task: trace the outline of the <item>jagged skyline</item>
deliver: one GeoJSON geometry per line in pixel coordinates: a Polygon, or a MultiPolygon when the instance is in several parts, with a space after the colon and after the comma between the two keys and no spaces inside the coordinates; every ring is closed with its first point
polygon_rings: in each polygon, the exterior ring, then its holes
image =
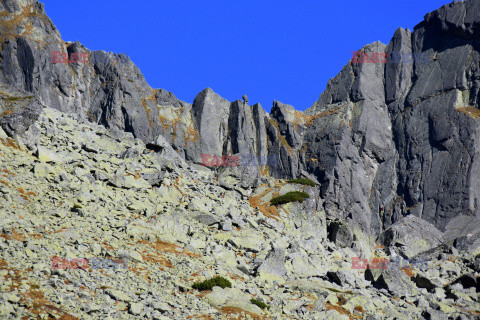
{"type": "Polygon", "coordinates": [[[303,112],[277,100],[268,114],[252,96],[232,99],[208,87],[199,92],[191,104],[177,99],[174,93],[149,86],[140,68],[124,54],[90,50],[79,42],[66,42],[38,0],[0,0],[0,319],[159,319],[447,319],[458,320],[477,319],[480,315],[480,141],[480,0],[455,1],[425,15],[414,31],[398,27],[387,45],[378,41],[363,46],[329,83],[314,105],[303,112]]]}
{"type": "Polygon", "coordinates": [[[141,70],[150,86],[171,91],[181,100],[192,103],[197,93],[208,87],[230,101],[240,99],[243,94],[247,94],[251,103],[261,103],[267,112],[271,110],[273,99],[289,104],[302,111],[311,106],[325,89],[328,80],[338,74],[351,58],[351,52],[378,40],[387,44],[398,27],[413,29],[416,23],[423,20],[424,14],[447,4],[449,0],[431,0],[425,3],[411,0],[398,2],[373,1],[359,3],[354,1],[308,3],[291,6],[284,1],[255,3],[248,1],[238,5],[216,1],[205,3],[192,1],[179,3],[160,1],[135,9],[127,1],[103,2],[84,1],[81,6],[55,0],[43,1],[47,13],[61,33],[64,40],[73,41],[77,40],[91,50],[101,50],[127,54],[141,70]],[[128,23],[129,19],[142,22],[128,23]],[[96,13],[101,11],[101,20],[96,13]]]}

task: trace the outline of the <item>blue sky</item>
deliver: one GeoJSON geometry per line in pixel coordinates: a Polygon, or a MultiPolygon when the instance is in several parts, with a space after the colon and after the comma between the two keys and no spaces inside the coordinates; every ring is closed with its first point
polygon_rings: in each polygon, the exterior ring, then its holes
{"type": "Polygon", "coordinates": [[[210,87],[225,98],[231,101],[238,99],[244,94],[248,94],[250,105],[259,101],[268,112],[274,99],[293,105],[296,109],[304,110],[314,103],[325,88],[328,80],[336,75],[351,58],[351,52],[377,40],[387,44],[398,27],[413,29],[416,24],[423,20],[424,15],[450,2],[446,0],[358,1],[316,1],[186,0],[153,1],[99,0],[70,1],[60,0],[44,0],[46,12],[56,25],[65,41],[79,41],[91,50],[102,50],[127,54],[140,69],[153,88],[162,88],[172,92],[180,99],[191,103],[197,94],[206,87],[210,87]]]}

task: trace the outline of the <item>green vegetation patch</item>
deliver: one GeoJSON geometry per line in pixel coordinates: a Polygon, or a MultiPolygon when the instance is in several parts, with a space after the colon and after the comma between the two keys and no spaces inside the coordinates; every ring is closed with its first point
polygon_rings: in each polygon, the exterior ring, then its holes
{"type": "Polygon", "coordinates": [[[15,101],[22,100],[31,99],[34,97],[32,96],[27,96],[25,97],[8,97],[4,100],[11,101],[15,101]]]}
{"type": "Polygon", "coordinates": [[[204,282],[198,282],[193,285],[193,288],[198,290],[201,291],[206,290],[210,290],[215,286],[217,286],[223,288],[229,287],[230,289],[232,286],[230,281],[222,277],[217,276],[211,279],[203,281],[204,282]]]}
{"type": "Polygon", "coordinates": [[[295,192],[289,192],[283,195],[273,198],[270,202],[271,204],[276,206],[277,205],[285,204],[291,202],[297,201],[302,202],[306,199],[310,197],[307,193],[298,191],[293,191],[295,192]]]}
{"type": "Polygon", "coordinates": [[[6,100],[9,101],[15,101],[20,100],[23,98],[17,97],[7,97],[6,100]]]}
{"type": "Polygon", "coordinates": [[[317,185],[311,180],[306,178],[300,178],[296,179],[292,179],[287,181],[287,183],[295,183],[310,186],[312,186],[313,187],[317,185]]]}
{"type": "Polygon", "coordinates": [[[260,301],[255,299],[252,299],[250,300],[252,304],[256,305],[262,309],[266,309],[269,310],[270,308],[269,306],[264,303],[260,301]]]}

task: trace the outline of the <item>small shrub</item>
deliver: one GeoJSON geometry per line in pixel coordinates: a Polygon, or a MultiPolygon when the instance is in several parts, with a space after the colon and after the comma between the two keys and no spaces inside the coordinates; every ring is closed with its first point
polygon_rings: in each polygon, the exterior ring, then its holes
{"type": "Polygon", "coordinates": [[[229,287],[230,289],[232,286],[230,281],[222,277],[214,277],[214,278],[200,282],[195,283],[192,287],[200,291],[206,290],[210,290],[215,286],[217,286],[223,288],[229,287]]]}
{"type": "Polygon", "coordinates": [[[269,310],[270,308],[269,306],[262,302],[258,300],[252,298],[251,300],[250,300],[252,304],[256,305],[262,309],[266,309],[269,310]]]}
{"type": "Polygon", "coordinates": [[[287,181],[287,183],[294,183],[301,184],[314,187],[317,185],[311,180],[306,178],[299,178],[297,179],[292,179],[287,181]]]}
{"type": "Polygon", "coordinates": [[[31,99],[35,97],[33,96],[31,96],[19,97],[10,96],[5,99],[8,101],[16,101],[20,100],[31,99]]]}
{"type": "Polygon", "coordinates": [[[271,204],[276,206],[277,205],[285,204],[291,202],[297,201],[302,202],[310,196],[308,194],[304,192],[295,191],[293,192],[289,192],[281,196],[276,197],[271,200],[270,202],[271,204]]]}

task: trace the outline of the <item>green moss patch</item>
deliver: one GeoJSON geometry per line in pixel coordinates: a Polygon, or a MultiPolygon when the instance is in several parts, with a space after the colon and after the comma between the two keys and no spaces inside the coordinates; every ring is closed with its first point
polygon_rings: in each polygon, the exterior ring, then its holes
{"type": "Polygon", "coordinates": [[[269,306],[264,303],[260,301],[255,299],[251,299],[250,302],[255,305],[256,305],[262,309],[266,309],[269,310],[270,308],[269,306]]]}
{"type": "Polygon", "coordinates": [[[310,197],[307,193],[298,191],[293,191],[295,192],[289,192],[283,195],[274,198],[269,202],[273,205],[279,205],[297,201],[302,202],[306,199],[310,197]]]}
{"type": "Polygon", "coordinates": [[[19,97],[15,97],[11,96],[9,97],[8,97],[4,100],[11,101],[17,101],[21,100],[32,99],[33,97],[34,96],[19,97]]]}
{"type": "Polygon", "coordinates": [[[195,283],[192,287],[200,291],[206,290],[210,290],[215,286],[217,286],[223,288],[229,287],[230,289],[232,286],[230,281],[222,277],[214,277],[214,278],[200,282],[195,283]]]}
{"type": "Polygon", "coordinates": [[[296,179],[292,179],[287,181],[287,183],[293,183],[305,185],[315,187],[316,185],[312,180],[305,178],[300,178],[296,179]]]}

